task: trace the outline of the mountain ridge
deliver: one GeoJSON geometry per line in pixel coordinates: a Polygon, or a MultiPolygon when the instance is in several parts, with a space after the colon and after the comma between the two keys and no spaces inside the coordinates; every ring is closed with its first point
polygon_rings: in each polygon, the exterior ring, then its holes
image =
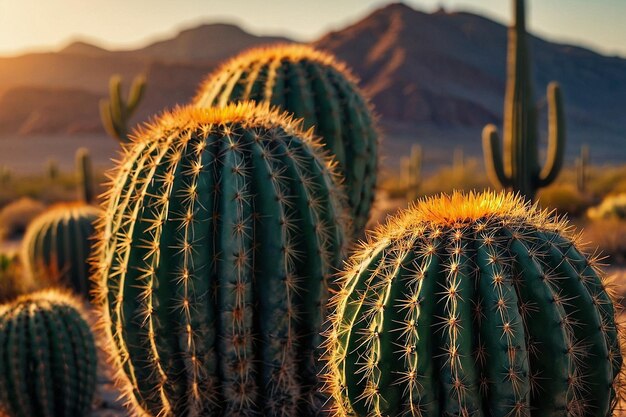
{"type": "MultiPolygon", "coordinates": [[[[480,151],[480,131],[486,123],[501,124],[506,71],[507,27],[486,17],[466,12],[448,12],[443,9],[429,14],[395,2],[379,9],[339,30],[332,31],[312,42],[314,46],[327,50],[349,65],[361,81],[360,86],[370,97],[376,108],[387,136],[390,164],[417,139],[433,156],[440,152],[445,159],[450,146],[462,146],[468,155],[478,155],[480,151]]],[[[37,100],[49,101],[45,88],[62,88],[102,96],[106,95],[108,76],[119,72],[128,84],[134,75],[141,72],[148,75],[148,89],[135,121],[143,120],[162,109],[185,103],[192,98],[200,81],[224,59],[244,49],[266,43],[289,42],[289,38],[255,36],[232,24],[209,24],[183,30],[177,36],[132,50],[109,50],[81,41],[71,43],[57,53],[40,53],[0,59],[0,111],[10,111],[15,104],[15,88],[32,87],[29,97],[33,102],[22,106],[37,108],[37,100]],[[12,98],[11,106],[5,102],[7,93],[12,98]]],[[[603,55],[584,47],[550,42],[532,35],[530,40],[535,78],[535,94],[540,110],[541,129],[545,132],[545,90],[549,81],[558,80],[563,87],[569,136],[567,153],[571,157],[582,143],[593,144],[594,157],[608,161],[626,159],[626,119],[620,116],[626,112],[626,59],[603,55]]],[[[0,128],[6,134],[29,134],[15,117],[10,124],[0,128]]],[[[78,125],[97,127],[98,116],[95,108],[78,125]]],[[[53,133],[66,133],[77,126],[68,120],[68,126],[55,125],[53,133]]]]}

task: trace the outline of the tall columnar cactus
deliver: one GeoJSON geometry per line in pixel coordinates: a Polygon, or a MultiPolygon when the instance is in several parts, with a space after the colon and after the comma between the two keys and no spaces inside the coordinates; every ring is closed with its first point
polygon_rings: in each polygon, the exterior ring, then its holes
{"type": "Polygon", "coordinates": [[[110,78],[109,87],[110,98],[100,100],[100,114],[102,123],[106,131],[113,137],[124,143],[129,142],[129,129],[128,125],[144,94],[146,83],[145,77],[141,75],[136,77],[132,83],[127,102],[122,96],[122,81],[120,76],[116,75],[110,78]]]}
{"type": "Polygon", "coordinates": [[[421,183],[422,177],[421,178],[422,164],[422,149],[420,145],[414,144],[411,148],[410,156],[402,159],[401,165],[402,173],[402,181],[407,191],[407,199],[414,200],[417,196],[417,191],[421,183]]]}
{"type": "Polygon", "coordinates": [[[300,123],[262,105],[244,103],[223,108],[183,108],[164,116],[138,134],[136,142],[119,167],[106,201],[106,213],[100,225],[101,238],[96,260],[102,327],[109,342],[111,359],[121,371],[118,381],[139,415],[178,416],[308,416],[321,407],[316,392],[320,336],[330,277],[341,264],[346,231],[347,207],[331,161],[324,156],[322,145],[300,129],[300,123]]]}
{"type": "Polygon", "coordinates": [[[532,200],[538,188],[547,186],[557,177],[562,166],[565,146],[565,125],[560,88],[556,82],[550,83],[547,90],[547,98],[549,110],[549,127],[547,159],[542,169],[539,162],[538,142],[539,138],[536,111],[532,86],[531,65],[528,50],[525,22],[524,0],[513,0],[515,12],[515,21],[509,30],[507,82],[504,113],[504,155],[501,151],[497,129],[494,125],[487,125],[483,131],[483,147],[485,163],[489,177],[493,183],[522,194],[532,200]]]}
{"type": "Polygon", "coordinates": [[[47,210],[36,218],[29,224],[22,242],[21,253],[22,262],[29,277],[45,287],[54,284],[60,284],[75,291],[76,293],[88,296],[91,288],[90,281],[90,268],[89,261],[93,244],[92,238],[95,230],[95,222],[101,213],[97,207],[82,204],[73,203],[69,204],[59,204],[47,210]]]}
{"type": "Polygon", "coordinates": [[[580,156],[576,160],[576,168],[577,184],[577,188],[580,193],[585,193],[587,190],[588,170],[588,166],[590,157],[589,146],[587,145],[581,145],[580,156]]]}
{"type": "Polygon", "coordinates": [[[327,336],[327,383],[336,403],[334,416],[609,416],[615,404],[622,359],[614,305],[606,286],[592,259],[587,258],[572,238],[568,224],[511,195],[488,193],[437,197],[422,201],[380,229],[354,256],[343,276],[343,286],[334,299],[335,309],[327,336]]]}
{"type": "Polygon", "coordinates": [[[79,200],[89,204],[94,202],[95,198],[93,168],[89,151],[85,148],[79,148],[76,153],[76,169],[78,181],[79,200]]]}
{"type": "Polygon", "coordinates": [[[361,235],[368,220],[371,207],[374,199],[377,174],[377,132],[370,107],[357,87],[357,81],[344,64],[338,62],[330,55],[304,45],[279,45],[247,51],[228,62],[207,78],[194,100],[194,105],[199,107],[222,106],[229,102],[248,100],[270,103],[304,119],[304,129],[313,128],[316,135],[321,136],[324,147],[334,155],[339,164],[339,170],[343,174],[351,208],[355,235],[361,235]]]}
{"type": "Polygon", "coordinates": [[[46,163],[46,175],[49,181],[52,182],[56,181],[59,175],[59,168],[58,163],[56,159],[50,158],[46,163]]]}
{"type": "Polygon", "coordinates": [[[46,291],[23,296],[11,303],[0,306],[0,414],[12,417],[76,417],[88,415],[95,390],[97,357],[93,335],[81,311],[80,302],[60,291],[46,291]]]}

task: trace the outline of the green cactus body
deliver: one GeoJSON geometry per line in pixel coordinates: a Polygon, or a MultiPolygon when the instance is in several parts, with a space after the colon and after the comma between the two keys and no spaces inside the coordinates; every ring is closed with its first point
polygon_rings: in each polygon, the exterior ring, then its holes
{"type": "Polygon", "coordinates": [[[47,286],[59,284],[72,290],[81,295],[88,296],[91,289],[89,261],[93,244],[92,238],[95,230],[95,222],[100,214],[100,210],[96,207],[78,203],[59,204],[50,208],[33,220],[27,229],[21,247],[21,259],[28,276],[40,285],[47,286]]]}
{"type": "Polygon", "coordinates": [[[127,101],[122,97],[122,82],[121,77],[116,75],[111,78],[109,84],[109,92],[110,96],[108,100],[104,99],[100,101],[100,115],[102,123],[107,133],[121,142],[126,143],[130,142],[129,135],[129,122],[135,112],[145,93],[146,81],[144,76],[137,76],[133,81],[127,101]]]}
{"type": "Polygon", "coordinates": [[[119,381],[138,415],[182,416],[305,416],[322,407],[316,390],[320,335],[330,276],[341,263],[346,230],[347,207],[331,161],[325,157],[321,144],[300,129],[301,124],[262,105],[244,103],[215,109],[184,108],[165,115],[137,136],[137,141],[121,164],[107,199],[97,260],[99,295],[97,303],[102,311],[102,327],[110,343],[110,354],[117,367],[124,371],[119,381]]]}
{"type": "Polygon", "coordinates": [[[554,181],[560,172],[563,162],[565,143],[565,125],[560,88],[556,82],[550,83],[547,90],[547,100],[549,109],[548,122],[549,120],[548,148],[545,166],[541,167],[539,162],[537,117],[531,79],[530,61],[526,37],[524,0],[514,0],[515,22],[509,31],[507,82],[504,113],[504,155],[501,151],[497,129],[494,125],[487,125],[483,131],[483,145],[485,164],[490,178],[493,183],[520,193],[530,199],[534,198],[538,188],[545,187],[554,181]]]}
{"type": "Polygon", "coordinates": [[[89,204],[94,202],[95,198],[93,170],[91,159],[89,152],[86,148],[79,148],[76,153],[76,167],[78,179],[79,191],[79,200],[89,204]]]}
{"type": "Polygon", "coordinates": [[[46,163],[46,174],[48,179],[52,182],[56,181],[58,179],[59,175],[59,168],[58,163],[56,159],[49,159],[46,163]]]}
{"type": "Polygon", "coordinates": [[[422,201],[380,229],[355,255],[343,275],[343,285],[333,300],[334,309],[327,334],[327,363],[326,382],[335,401],[335,416],[600,416],[609,416],[615,406],[622,359],[614,306],[602,277],[594,266],[594,261],[585,257],[571,238],[567,224],[509,194],[455,194],[422,201]]]}
{"type": "Polygon", "coordinates": [[[279,107],[299,118],[303,118],[305,129],[314,128],[315,134],[321,137],[325,148],[334,155],[339,164],[339,170],[343,174],[351,208],[355,234],[361,235],[369,218],[370,210],[374,199],[377,174],[377,133],[370,107],[358,89],[356,80],[343,64],[337,63],[332,56],[304,45],[280,45],[248,51],[226,63],[207,79],[193,102],[196,107],[222,106],[229,102],[248,100],[266,102],[279,107]]]}
{"type": "Polygon", "coordinates": [[[23,296],[11,303],[0,306],[0,416],[4,413],[10,417],[71,417],[86,416],[90,411],[96,383],[97,354],[93,336],[81,309],[80,303],[72,297],[62,292],[51,290],[23,296]]]}

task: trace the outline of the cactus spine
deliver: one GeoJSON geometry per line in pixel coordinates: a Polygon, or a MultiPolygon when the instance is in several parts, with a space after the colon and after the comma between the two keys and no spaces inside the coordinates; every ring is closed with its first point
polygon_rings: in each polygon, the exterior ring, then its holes
{"type": "Polygon", "coordinates": [[[199,107],[222,106],[229,102],[248,100],[270,103],[304,120],[304,128],[314,128],[316,135],[320,136],[326,149],[334,155],[343,174],[351,208],[355,235],[361,235],[368,220],[375,193],[377,173],[377,132],[374,125],[374,118],[368,104],[357,87],[357,81],[344,64],[337,62],[332,56],[304,45],[280,45],[248,51],[226,63],[205,81],[194,101],[194,105],[199,107]]]}
{"type": "Polygon", "coordinates": [[[101,239],[96,259],[102,329],[109,342],[111,359],[122,372],[119,380],[138,415],[181,416],[272,416],[311,415],[322,406],[316,393],[317,373],[315,350],[319,345],[329,278],[342,261],[347,206],[334,174],[334,164],[322,154],[322,145],[300,129],[300,124],[264,106],[245,103],[212,109],[184,108],[163,116],[137,136],[137,142],[120,165],[107,198],[106,211],[100,226],[101,239]]]}
{"type": "Polygon", "coordinates": [[[422,159],[422,149],[420,145],[414,144],[411,148],[410,156],[406,157],[401,160],[402,180],[404,186],[407,191],[407,199],[414,200],[417,196],[417,192],[421,183],[422,159]]]}
{"type": "Polygon", "coordinates": [[[46,291],[20,297],[12,303],[0,306],[0,383],[0,415],[7,414],[11,417],[75,417],[88,415],[95,389],[97,358],[93,336],[81,310],[80,302],[60,291],[46,291]]]}
{"type": "Polygon", "coordinates": [[[422,201],[380,229],[356,254],[343,275],[343,286],[333,301],[335,308],[327,338],[327,383],[336,403],[334,416],[490,416],[494,417],[542,415],[609,416],[615,406],[622,355],[613,302],[593,260],[586,257],[571,238],[566,223],[511,195],[489,193],[481,195],[456,193],[422,201]]]}
{"type": "Polygon", "coordinates": [[[94,202],[95,198],[93,170],[91,159],[89,152],[86,148],[79,148],[76,153],[76,161],[79,190],[79,200],[89,204],[94,202]]]}
{"type": "Polygon", "coordinates": [[[504,155],[501,151],[499,136],[495,125],[487,125],[483,131],[483,148],[486,169],[492,183],[522,194],[532,200],[538,188],[547,186],[557,177],[562,166],[565,146],[565,125],[560,88],[557,83],[551,82],[546,90],[549,109],[549,129],[547,158],[542,170],[539,163],[537,117],[532,87],[530,63],[525,25],[524,0],[513,0],[514,6],[515,20],[509,31],[507,82],[504,115],[504,155]]]}
{"type": "Polygon", "coordinates": [[[110,96],[108,100],[104,99],[100,100],[100,114],[102,123],[106,131],[113,137],[123,143],[131,141],[128,136],[129,130],[128,125],[142,98],[145,92],[146,81],[144,76],[140,75],[135,78],[132,83],[127,102],[122,96],[122,81],[119,75],[111,77],[109,84],[109,92],[110,96]]]}
{"type": "Polygon", "coordinates": [[[98,208],[78,203],[59,204],[50,208],[33,220],[27,228],[21,247],[21,259],[27,274],[31,279],[43,286],[48,286],[58,283],[84,296],[88,296],[91,288],[89,259],[91,255],[92,239],[95,228],[94,223],[99,216],[100,212],[98,208]]]}
{"type": "Polygon", "coordinates": [[[586,193],[587,189],[588,171],[588,167],[590,156],[589,145],[581,145],[580,156],[576,160],[577,189],[582,194],[586,193]]]}

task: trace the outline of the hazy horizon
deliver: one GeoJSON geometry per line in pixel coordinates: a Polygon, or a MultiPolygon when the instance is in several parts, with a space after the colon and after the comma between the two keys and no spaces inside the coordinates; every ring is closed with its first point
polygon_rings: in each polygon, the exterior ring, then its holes
{"type": "MultiPolygon", "coordinates": [[[[205,23],[233,23],[254,34],[286,36],[299,41],[310,41],[331,30],[337,30],[362,18],[376,9],[394,2],[383,0],[322,0],[315,4],[297,4],[293,1],[277,0],[268,5],[246,0],[233,0],[229,3],[203,0],[181,0],[175,4],[164,0],[139,0],[129,3],[119,0],[89,4],[75,0],[65,0],[64,4],[44,2],[40,0],[25,0],[0,4],[0,56],[12,56],[30,52],[57,50],[74,41],[80,40],[110,49],[133,49],[173,36],[181,30],[205,23]],[[27,26],[20,17],[31,21],[27,26]]],[[[575,44],[594,49],[604,54],[626,56],[626,28],[618,25],[621,17],[626,16],[626,3],[618,0],[601,0],[591,3],[584,0],[554,0],[550,2],[528,1],[529,27],[534,33],[555,42],[575,44]]],[[[419,10],[431,12],[442,6],[449,11],[467,11],[483,15],[505,24],[510,20],[510,1],[496,0],[412,0],[403,2],[419,10]]]]}

